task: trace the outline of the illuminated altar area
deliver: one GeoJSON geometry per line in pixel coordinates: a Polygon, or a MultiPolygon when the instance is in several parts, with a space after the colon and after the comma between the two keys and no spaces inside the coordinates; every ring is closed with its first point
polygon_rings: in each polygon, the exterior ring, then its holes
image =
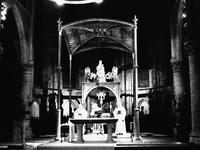
{"type": "MultiPolygon", "coordinates": [[[[132,55],[133,66],[133,79],[130,83],[133,87],[133,93],[134,99],[138,100],[138,75],[137,52],[137,20],[136,15],[133,20],[134,24],[122,21],[110,19],[94,18],[82,20],[68,24],[62,26],[62,21],[59,20],[58,25],[58,33],[59,37],[58,44],[58,83],[60,83],[61,73],[61,56],[62,34],[64,38],[68,49],[69,55],[69,117],[72,118],[72,110],[71,106],[72,100],[72,57],[76,54],[90,50],[101,49],[111,49],[123,51],[128,53],[132,55]]],[[[105,69],[102,60],[99,60],[99,63],[96,68],[96,73],[92,72],[88,66],[85,66],[85,76],[81,76],[84,77],[85,81],[81,79],[82,84],[81,85],[82,96],[81,103],[89,113],[95,104],[99,105],[102,111],[97,113],[97,115],[100,113],[104,113],[103,105],[105,104],[108,111],[104,111],[108,115],[116,106],[116,102],[120,102],[120,82],[117,75],[118,74],[118,70],[117,66],[113,66],[110,72],[105,73],[105,69]],[[107,95],[107,92],[112,93],[112,97],[107,95]],[[91,101],[89,93],[92,93],[91,97],[93,101],[91,101]],[[106,99],[106,94],[107,96],[110,99],[106,99]]],[[[135,133],[134,136],[135,139],[140,139],[139,126],[139,110],[137,104],[133,103],[135,109],[134,110],[135,133]]],[[[61,94],[62,93],[58,92],[58,106],[57,110],[58,114],[57,129],[57,138],[61,137],[60,136],[60,127],[59,129],[61,111],[60,106],[61,98],[61,94]]],[[[61,84],[58,84],[58,91],[62,90],[61,89],[61,84]]]]}

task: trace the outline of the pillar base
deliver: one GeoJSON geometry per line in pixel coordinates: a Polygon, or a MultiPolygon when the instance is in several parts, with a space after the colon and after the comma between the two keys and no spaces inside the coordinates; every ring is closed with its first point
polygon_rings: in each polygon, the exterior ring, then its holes
{"type": "Polygon", "coordinates": [[[30,123],[30,119],[28,118],[19,118],[21,119],[14,120],[13,123],[13,135],[12,142],[16,144],[26,145],[25,144],[25,140],[27,136],[26,133],[26,129],[29,127],[30,123]]]}
{"type": "Polygon", "coordinates": [[[174,133],[173,134],[175,139],[179,142],[189,142],[189,133],[187,128],[183,127],[180,127],[178,126],[174,128],[174,133]]]}
{"type": "Polygon", "coordinates": [[[140,136],[135,136],[133,133],[131,136],[133,142],[140,142],[138,143],[142,142],[143,143],[142,137],[140,136]]]}
{"type": "Polygon", "coordinates": [[[12,150],[32,150],[33,148],[33,146],[25,144],[11,144],[13,145],[9,145],[7,148],[7,149],[12,150]]]}
{"type": "Polygon", "coordinates": [[[200,143],[200,134],[198,134],[193,132],[189,135],[190,137],[190,142],[194,143],[199,145],[200,143]]]}

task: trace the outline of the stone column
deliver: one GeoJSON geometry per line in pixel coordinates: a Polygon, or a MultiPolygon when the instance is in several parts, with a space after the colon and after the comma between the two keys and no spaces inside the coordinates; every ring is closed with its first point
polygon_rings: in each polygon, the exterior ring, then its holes
{"type": "Polygon", "coordinates": [[[106,123],[107,129],[107,133],[108,131],[107,136],[107,141],[105,142],[109,143],[113,143],[114,141],[112,137],[112,132],[113,124],[109,123],[106,123]]]}
{"type": "Polygon", "coordinates": [[[83,124],[76,124],[77,130],[77,142],[79,143],[83,143],[84,142],[83,137],[83,124]]]}
{"type": "Polygon", "coordinates": [[[17,114],[16,118],[13,122],[13,143],[18,143],[24,145],[25,143],[25,138],[32,135],[31,130],[27,130],[27,127],[29,127],[30,120],[29,119],[29,104],[30,100],[31,82],[31,71],[32,65],[26,64],[20,64],[19,69],[20,77],[20,81],[19,96],[18,103],[21,103],[17,106],[19,106],[19,108],[17,108],[17,114]],[[22,128],[19,128],[20,127],[22,128]]]}
{"type": "Polygon", "coordinates": [[[175,94],[173,105],[174,104],[175,117],[176,123],[174,130],[174,136],[177,141],[186,142],[190,141],[189,140],[189,125],[190,119],[188,114],[190,114],[189,109],[190,105],[189,104],[189,98],[187,97],[186,80],[186,64],[182,61],[174,61],[173,60],[171,61],[173,72],[174,95],[175,94]]]}
{"type": "MultiPolygon", "coordinates": [[[[21,101],[21,108],[22,110],[20,111],[24,111],[28,113],[29,109],[28,104],[30,101],[31,84],[31,72],[32,66],[28,64],[20,64],[20,75],[21,77],[20,82],[20,86],[19,97],[21,101]]],[[[30,116],[26,115],[24,117],[26,118],[30,116]]]]}
{"type": "Polygon", "coordinates": [[[192,127],[192,131],[190,135],[190,142],[193,142],[197,144],[200,144],[200,39],[195,39],[197,40],[192,40],[185,42],[185,48],[188,54],[189,66],[190,84],[191,102],[191,115],[192,127]]]}
{"type": "Polygon", "coordinates": [[[25,140],[25,133],[27,126],[28,128],[29,123],[30,123],[28,118],[20,118],[16,120],[13,122],[13,130],[14,128],[13,137],[13,143],[19,144],[17,143],[19,143],[23,145],[26,145],[25,140]]]}
{"type": "Polygon", "coordinates": [[[186,51],[188,55],[189,67],[189,73],[190,79],[189,77],[190,84],[190,88],[191,108],[191,119],[192,127],[190,137],[190,142],[193,142],[197,144],[200,144],[200,16],[200,5],[199,0],[186,0],[187,26],[187,34],[186,39],[184,44],[185,48],[186,51]]]}

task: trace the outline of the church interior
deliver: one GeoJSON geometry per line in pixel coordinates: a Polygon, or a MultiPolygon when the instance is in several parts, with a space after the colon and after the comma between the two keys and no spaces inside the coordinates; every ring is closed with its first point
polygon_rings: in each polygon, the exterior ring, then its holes
{"type": "MultiPolygon", "coordinates": [[[[83,4],[86,0],[67,0],[65,5],[58,5],[55,0],[1,0],[0,57],[0,114],[1,118],[0,129],[0,142],[11,141],[18,143],[22,142],[26,139],[46,134],[54,134],[60,137],[60,124],[66,123],[72,118],[81,103],[86,110],[90,119],[93,105],[97,104],[101,111],[98,113],[109,113],[108,118],[114,118],[113,113],[118,101],[125,109],[125,123],[126,132],[136,134],[147,132],[162,134],[172,137],[177,141],[184,142],[193,142],[200,145],[200,39],[200,17],[200,0],[150,0],[146,1],[134,0],[104,0],[100,3],[91,3],[83,4]],[[103,72],[98,69],[102,64],[103,72]],[[70,4],[76,1],[80,2],[74,5],[70,4]]],[[[92,132],[92,127],[87,125],[84,130],[86,134],[92,132]]]]}

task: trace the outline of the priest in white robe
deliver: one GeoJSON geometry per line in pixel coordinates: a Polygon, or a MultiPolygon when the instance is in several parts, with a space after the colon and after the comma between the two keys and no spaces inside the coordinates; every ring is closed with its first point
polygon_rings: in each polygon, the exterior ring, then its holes
{"type": "MultiPolygon", "coordinates": [[[[79,104],[78,108],[75,110],[74,115],[74,119],[80,119],[87,118],[88,117],[88,113],[86,109],[84,108],[82,104],[79,104]]],[[[86,127],[84,123],[83,128],[83,134],[84,134],[86,130],[85,127],[86,127]]]]}
{"type": "Polygon", "coordinates": [[[79,105],[75,112],[74,113],[74,119],[85,118],[89,117],[88,116],[88,113],[86,109],[81,105],[83,104],[79,104],[79,105]]]}
{"type": "Polygon", "coordinates": [[[126,132],[126,122],[125,124],[126,111],[124,107],[122,106],[121,102],[117,102],[117,106],[114,110],[113,112],[114,118],[118,119],[118,122],[117,120],[115,131],[116,135],[124,135],[126,132]]]}

